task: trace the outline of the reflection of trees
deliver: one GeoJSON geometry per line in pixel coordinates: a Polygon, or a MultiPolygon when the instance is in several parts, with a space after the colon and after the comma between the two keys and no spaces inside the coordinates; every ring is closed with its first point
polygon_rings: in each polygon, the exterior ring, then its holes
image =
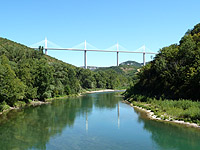
{"type": "Polygon", "coordinates": [[[115,96],[114,97],[115,93],[106,93],[104,94],[96,94],[95,97],[96,95],[95,100],[95,106],[99,108],[116,108],[116,105],[121,98],[115,96]]]}
{"type": "Polygon", "coordinates": [[[200,139],[200,132],[198,129],[184,128],[184,126],[179,125],[175,124],[173,125],[169,123],[165,123],[151,120],[144,118],[140,117],[142,116],[141,114],[138,121],[140,121],[144,123],[144,129],[152,133],[152,140],[156,142],[161,148],[165,150],[169,149],[184,150],[195,150],[199,149],[200,145],[199,141],[200,139]]]}
{"type": "Polygon", "coordinates": [[[87,111],[88,114],[92,110],[93,102],[90,97],[86,96],[85,97],[75,98],[68,100],[58,100],[54,101],[51,105],[42,105],[34,108],[28,108],[24,110],[19,111],[15,110],[6,116],[4,116],[4,120],[1,121],[0,130],[0,149],[4,150],[17,149],[23,150],[31,148],[46,149],[46,144],[49,140],[51,136],[62,133],[62,130],[67,126],[73,126],[76,116],[84,115],[87,111]],[[6,117],[11,118],[6,121],[6,117]]]}

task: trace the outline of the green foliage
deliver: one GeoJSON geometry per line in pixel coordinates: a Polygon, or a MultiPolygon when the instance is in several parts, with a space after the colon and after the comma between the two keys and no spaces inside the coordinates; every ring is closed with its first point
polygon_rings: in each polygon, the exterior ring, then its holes
{"type": "Polygon", "coordinates": [[[82,88],[86,89],[95,88],[96,86],[95,78],[94,77],[94,73],[88,69],[85,69],[79,68],[77,72],[77,78],[80,80],[80,84],[82,88]]]}
{"type": "Polygon", "coordinates": [[[197,24],[192,30],[188,30],[178,45],[176,44],[170,45],[169,47],[165,47],[160,50],[159,54],[157,54],[154,60],[141,69],[140,73],[138,73],[138,79],[136,83],[132,86],[128,88],[124,94],[127,99],[135,105],[148,109],[154,112],[154,114],[163,119],[170,118],[171,117],[180,120],[188,121],[189,122],[200,123],[200,104],[198,101],[200,97],[200,91],[199,93],[200,85],[200,24],[197,24]],[[190,100],[183,100],[188,99],[190,100]]]}
{"type": "Polygon", "coordinates": [[[1,104],[0,102],[0,111],[8,110],[10,107],[11,106],[7,105],[7,104],[4,100],[1,104]]]}
{"type": "Polygon", "coordinates": [[[175,44],[162,48],[156,56],[153,61],[141,69],[140,73],[138,73],[138,80],[133,86],[129,88],[125,94],[127,98],[134,94],[135,95],[139,94],[144,95],[148,97],[164,98],[173,99],[186,99],[199,100],[200,96],[200,91],[199,93],[200,85],[200,28],[200,24],[198,24],[193,29],[188,31],[180,41],[179,45],[175,44]]]}
{"type": "Polygon", "coordinates": [[[122,63],[118,66],[104,67],[97,68],[99,69],[94,70],[95,72],[104,71],[110,71],[108,70],[112,71],[110,70],[117,72],[117,73],[122,75],[126,77],[127,78],[132,78],[132,76],[134,76],[137,71],[137,69],[141,68],[141,64],[134,61],[127,61],[122,63]]]}
{"type": "Polygon", "coordinates": [[[120,87],[127,86],[128,83],[127,78],[113,70],[107,70],[103,71],[93,72],[89,70],[76,67],[65,63],[49,56],[43,55],[43,47],[41,47],[37,50],[32,49],[20,44],[11,41],[0,37],[0,100],[0,104],[3,104],[1,108],[3,111],[4,106],[11,105],[9,106],[22,107],[26,103],[36,99],[44,102],[46,98],[57,97],[61,95],[65,95],[76,94],[85,89],[106,88],[110,88],[112,89],[120,87]]]}
{"type": "Polygon", "coordinates": [[[103,71],[99,71],[99,72],[94,74],[94,77],[96,81],[96,87],[99,88],[107,88],[106,84],[108,79],[107,78],[107,74],[103,71]]]}
{"type": "Polygon", "coordinates": [[[36,71],[37,69],[35,80],[34,87],[37,87],[37,97],[41,100],[45,100],[43,99],[51,97],[51,91],[52,93],[50,86],[53,81],[53,72],[51,66],[49,66],[47,61],[44,59],[40,59],[36,64],[36,71]]]}
{"type": "Polygon", "coordinates": [[[132,95],[132,96],[129,100],[133,105],[141,107],[145,109],[151,110],[158,117],[160,117],[164,119],[164,120],[167,119],[171,118],[179,120],[183,120],[189,122],[199,123],[200,117],[200,103],[189,100],[182,100],[184,99],[178,100],[159,99],[145,97],[146,101],[142,101],[140,100],[145,98],[144,97],[143,95],[132,95]]]}
{"type": "Polygon", "coordinates": [[[124,62],[119,64],[119,66],[132,66],[140,68],[142,65],[139,63],[135,61],[129,61],[131,60],[124,62]]]}
{"type": "Polygon", "coordinates": [[[10,105],[12,106],[18,99],[23,99],[24,97],[24,91],[25,87],[23,83],[17,78],[15,73],[12,69],[9,63],[9,61],[5,55],[2,55],[0,58],[0,84],[1,82],[0,89],[0,100],[1,102],[5,101],[10,105]]]}
{"type": "Polygon", "coordinates": [[[27,104],[23,101],[17,101],[14,105],[14,107],[21,108],[25,106],[27,104]]]}

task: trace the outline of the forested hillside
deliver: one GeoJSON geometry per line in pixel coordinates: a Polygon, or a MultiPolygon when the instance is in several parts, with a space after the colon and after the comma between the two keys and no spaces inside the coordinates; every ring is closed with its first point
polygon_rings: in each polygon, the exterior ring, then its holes
{"type": "Polygon", "coordinates": [[[138,80],[136,84],[129,89],[125,92],[126,97],[130,97],[134,95],[142,95],[148,97],[158,98],[177,99],[185,99],[200,100],[200,24],[197,24],[192,30],[188,30],[184,36],[180,40],[179,44],[173,44],[167,47],[162,48],[156,56],[153,61],[148,64],[142,68],[140,73],[138,73],[138,80]]]}
{"type": "Polygon", "coordinates": [[[122,63],[118,66],[104,67],[97,68],[99,69],[94,70],[95,72],[102,71],[108,71],[112,70],[118,73],[119,74],[120,74],[127,77],[127,78],[132,79],[136,72],[138,72],[138,69],[141,68],[142,65],[141,64],[134,61],[127,61],[122,63]]]}
{"type": "Polygon", "coordinates": [[[49,98],[61,95],[78,94],[82,89],[101,88],[106,88],[113,89],[118,87],[127,86],[128,81],[126,77],[123,76],[112,70],[93,72],[87,69],[84,69],[73,66],[46,55],[43,54],[43,49],[35,50],[9,40],[0,37],[0,102],[2,106],[0,109],[4,109],[2,107],[7,104],[11,106],[15,106],[15,103],[20,101],[25,102],[36,99],[43,101],[47,98],[49,98]]]}

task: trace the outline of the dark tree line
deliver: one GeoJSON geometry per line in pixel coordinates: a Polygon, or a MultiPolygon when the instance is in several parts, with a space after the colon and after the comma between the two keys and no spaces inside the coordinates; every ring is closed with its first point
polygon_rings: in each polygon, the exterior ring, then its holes
{"type": "Polygon", "coordinates": [[[134,93],[134,95],[138,94],[150,97],[162,98],[179,99],[185,99],[200,100],[200,24],[197,24],[192,30],[188,30],[182,38],[178,44],[174,44],[167,47],[162,48],[151,63],[142,68],[141,72],[138,75],[138,80],[135,85],[129,88],[126,93],[126,97],[131,97],[134,93]]]}
{"type": "Polygon", "coordinates": [[[16,102],[21,101],[27,102],[31,100],[37,99],[43,101],[47,98],[49,98],[61,95],[77,94],[83,89],[102,88],[106,88],[113,89],[118,87],[127,86],[128,82],[127,78],[123,76],[112,70],[106,71],[93,72],[87,69],[84,69],[73,66],[43,54],[43,49],[41,46],[38,50],[34,50],[25,46],[3,38],[0,38],[0,103],[7,104],[11,106],[14,106],[16,102]]]}

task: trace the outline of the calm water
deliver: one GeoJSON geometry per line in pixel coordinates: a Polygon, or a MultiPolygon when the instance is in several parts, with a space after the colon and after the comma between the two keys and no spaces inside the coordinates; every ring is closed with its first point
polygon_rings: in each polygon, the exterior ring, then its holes
{"type": "Polygon", "coordinates": [[[121,102],[122,98],[116,95],[118,93],[112,92],[110,93],[98,93],[90,94],[77,98],[72,98],[64,100],[56,100],[50,105],[43,105],[36,107],[27,108],[23,110],[13,111],[6,115],[1,116],[0,125],[0,150],[81,150],[157,150],[200,150],[200,130],[188,128],[182,126],[163,123],[149,120],[145,118],[144,114],[121,102]]]}

